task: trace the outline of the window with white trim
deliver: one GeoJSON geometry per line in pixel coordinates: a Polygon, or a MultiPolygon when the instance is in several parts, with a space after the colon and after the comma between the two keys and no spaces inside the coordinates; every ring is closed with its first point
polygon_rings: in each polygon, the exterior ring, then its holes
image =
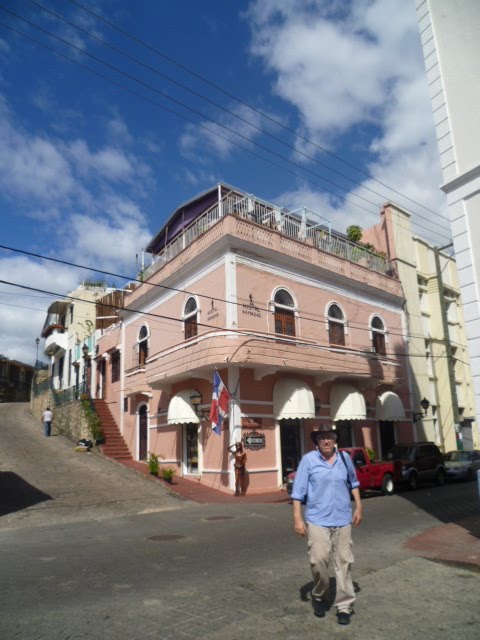
{"type": "Polygon", "coordinates": [[[198,335],[198,313],[199,311],[196,299],[192,296],[193,297],[188,298],[185,306],[183,319],[184,325],[184,335],[185,339],[189,339],[198,335]]]}
{"type": "Polygon", "coordinates": [[[386,330],[385,325],[382,319],[378,316],[373,316],[371,323],[371,331],[373,351],[382,355],[386,355],[386,330]]]}
{"type": "Polygon", "coordinates": [[[143,325],[140,330],[138,337],[138,366],[144,366],[148,357],[149,343],[149,333],[147,325],[143,325]]]}
{"type": "Polygon", "coordinates": [[[345,328],[346,320],[343,312],[338,304],[334,303],[329,306],[327,314],[328,319],[329,345],[336,345],[345,346],[345,328]]]}
{"type": "Polygon", "coordinates": [[[274,300],[274,310],[275,332],[277,334],[285,335],[293,337],[296,335],[295,330],[295,304],[292,296],[286,289],[280,289],[275,293],[274,300]]]}

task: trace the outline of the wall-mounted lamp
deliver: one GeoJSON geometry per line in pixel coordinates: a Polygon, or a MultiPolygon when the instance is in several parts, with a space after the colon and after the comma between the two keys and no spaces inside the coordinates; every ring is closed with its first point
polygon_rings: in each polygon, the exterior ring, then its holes
{"type": "Polygon", "coordinates": [[[319,399],[315,397],[314,404],[315,415],[318,416],[320,415],[321,407],[321,403],[319,399]]]}
{"type": "Polygon", "coordinates": [[[193,390],[189,397],[191,405],[195,413],[199,417],[203,417],[203,412],[201,408],[202,402],[202,396],[198,390],[193,390]]]}
{"type": "Polygon", "coordinates": [[[423,398],[420,403],[423,412],[413,413],[412,416],[414,422],[420,421],[423,418],[427,415],[427,412],[430,406],[430,402],[425,398],[423,398]]]}

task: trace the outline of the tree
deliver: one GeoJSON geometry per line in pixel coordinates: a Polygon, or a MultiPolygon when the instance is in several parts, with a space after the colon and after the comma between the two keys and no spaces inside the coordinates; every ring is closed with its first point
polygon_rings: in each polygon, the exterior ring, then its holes
{"type": "Polygon", "coordinates": [[[346,229],[347,236],[350,241],[359,244],[362,238],[363,233],[363,231],[361,227],[357,225],[351,225],[346,229]]]}

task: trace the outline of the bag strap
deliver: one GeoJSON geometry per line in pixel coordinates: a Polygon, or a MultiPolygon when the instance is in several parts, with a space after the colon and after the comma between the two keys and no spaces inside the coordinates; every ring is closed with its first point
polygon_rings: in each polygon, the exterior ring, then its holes
{"type": "Polygon", "coordinates": [[[338,454],[339,453],[343,463],[344,464],[347,471],[347,484],[349,488],[350,492],[352,489],[351,481],[350,479],[349,472],[349,468],[347,464],[344,456],[344,452],[340,450],[338,450],[338,454]]]}

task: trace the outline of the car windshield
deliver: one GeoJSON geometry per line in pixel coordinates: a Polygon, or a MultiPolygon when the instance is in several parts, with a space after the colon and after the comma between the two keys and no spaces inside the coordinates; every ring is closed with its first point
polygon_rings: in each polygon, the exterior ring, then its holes
{"type": "Polygon", "coordinates": [[[390,450],[386,455],[386,460],[405,459],[412,459],[414,456],[415,446],[407,446],[397,445],[390,450]]]}
{"type": "Polygon", "coordinates": [[[463,451],[451,451],[446,454],[445,459],[446,461],[459,462],[467,462],[471,460],[471,452],[463,451]]]}

